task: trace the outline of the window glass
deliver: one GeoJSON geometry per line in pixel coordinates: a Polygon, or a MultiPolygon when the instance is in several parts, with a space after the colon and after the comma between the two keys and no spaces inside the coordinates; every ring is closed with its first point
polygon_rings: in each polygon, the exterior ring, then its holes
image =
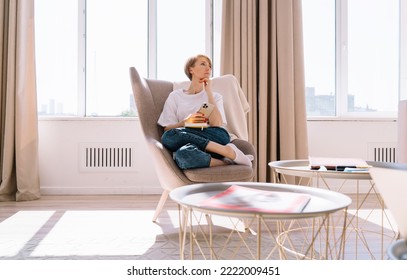
{"type": "Polygon", "coordinates": [[[170,0],[157,0],[157,78],[166,80],[179,81],[188,79],[184,72],[184,64],[189,57],[200,53],[206,54],[205,43],[206,36],[205,23],[205,0],[170,0]]]}
{"type": "Polygon", "coordinates": [[[382,117],[395,117],[399,96],[399,10],[399,0],[357,0],[345,1],[323,0],[303,0],[303,23],[307,112],[308,116],[382,117]]]}
{"type": "Polygon", "coordinates": [[[38,114],[45,116],[53,115],[66,116],[76,116],[78,113],[78,1],[66,0],[35,0],[35,26],[36,62],[37,94],[38,114]]]}
{"type": "Polygon", "coordinates": [[[396,112],[398,101],[398,82],[399,50],[398,46],[399,40],[399,13],[398,0],[353,0],[348,2],[348,112],[396,112]]]}
{"type": "Polygon", "coordinates": [[[308,116],[334,116],[336,113],[335,69],[335,0],[303,0],[303,26],[304,48],[305,79],[306,87],[306,98],[307,112],[308,116]]]}
{"type": "Polygon", "coordinates": [[[212,72],[215,77],[220,75],[221,52],[221,40],[222,20],[221,22],[222,16],[222,1],[214,1],[213,3],[214,7],[213,16],[213,52],[212,61],[213,67],[212,72]]]}
{"type": "Polygon", "coordinates": [[[142,76],[146,77],[147,73],[148,35],[148,11],[147,0],[87,0],[86,12],[86,114],[92,116],[128,116],[135,115],[133,96],[129,76],[129,67],[134,66],[142,76]]]}

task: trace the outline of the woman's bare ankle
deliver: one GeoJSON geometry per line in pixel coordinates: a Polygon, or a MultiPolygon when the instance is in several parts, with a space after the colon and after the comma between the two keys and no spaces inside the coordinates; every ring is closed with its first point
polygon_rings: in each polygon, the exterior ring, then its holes
{"type": "Polygon", "coordinates": [[[223,155],[226,157],[233,160],[236,158],[236,153],[234,149],[229,145],[227,145],[225,146],[226,150],[226,155],[223,155]]]}
{"type": "Polygon", "coordinates": [[[221,166],[229,165],[229,163],[225,161],[219,159],[211,158],[210,165],[210,167],[221,166]]]}

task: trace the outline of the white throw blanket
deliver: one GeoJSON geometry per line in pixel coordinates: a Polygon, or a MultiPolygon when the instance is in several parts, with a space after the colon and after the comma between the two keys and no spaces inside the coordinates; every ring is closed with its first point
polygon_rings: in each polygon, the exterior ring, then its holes
{"type": "MultiPolygon", "coordinates": [[[[224,106],[227,123],[226,128],[231,135],[232,140],[238,138],[248,141],[248,132],[246,116],[250,109],[250,108],[244,93],[238,81],[235,76],[229,74],[223,76],[212,78],[212,90],[221,94],[223,97],[224,106]]],[[[173,90],[181,88],[186,89],[190,86],[190,81],[185,81],[181,82],[174,82],[173,90]]]]}

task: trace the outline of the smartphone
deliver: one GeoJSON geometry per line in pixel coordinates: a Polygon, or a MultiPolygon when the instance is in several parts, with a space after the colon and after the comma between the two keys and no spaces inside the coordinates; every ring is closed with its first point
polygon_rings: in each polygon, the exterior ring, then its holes
{"type": "Polygon", "coordinates": [[[198,112],[203,114],[204,116],[204,117],[208,118],[209,117],[211,113],[214,108],[214,105],[209,103],[203,103],[201,107],[198,112]]]}

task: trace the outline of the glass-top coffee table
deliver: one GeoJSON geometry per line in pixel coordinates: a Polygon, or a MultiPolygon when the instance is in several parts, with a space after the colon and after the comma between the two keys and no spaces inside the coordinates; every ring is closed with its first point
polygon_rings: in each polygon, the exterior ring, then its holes
{"type": "Polygon", "coordinates": [[[346,222],[346,209],[351,203],[351,199],[346,195],[336,192],[327,190],[294,185],[246,182],[233,182],[229,183],[206,183],[189,185],[172,190],[169,197],[179,204],[180,242],[180,258],[223,259],[342,259],[344,254],[345,221],[341,226],[332,226],[331,219],[332,214],[341,216],[346,222]],[[303,210],[297,213],[289,212],[267,213],[254,210],[245,210],[208,206],[201,203],[227,190],[232,185],[236,185],[262,191],[275,192],[289,192],[308,195],[310,199],[303,210]]]}

